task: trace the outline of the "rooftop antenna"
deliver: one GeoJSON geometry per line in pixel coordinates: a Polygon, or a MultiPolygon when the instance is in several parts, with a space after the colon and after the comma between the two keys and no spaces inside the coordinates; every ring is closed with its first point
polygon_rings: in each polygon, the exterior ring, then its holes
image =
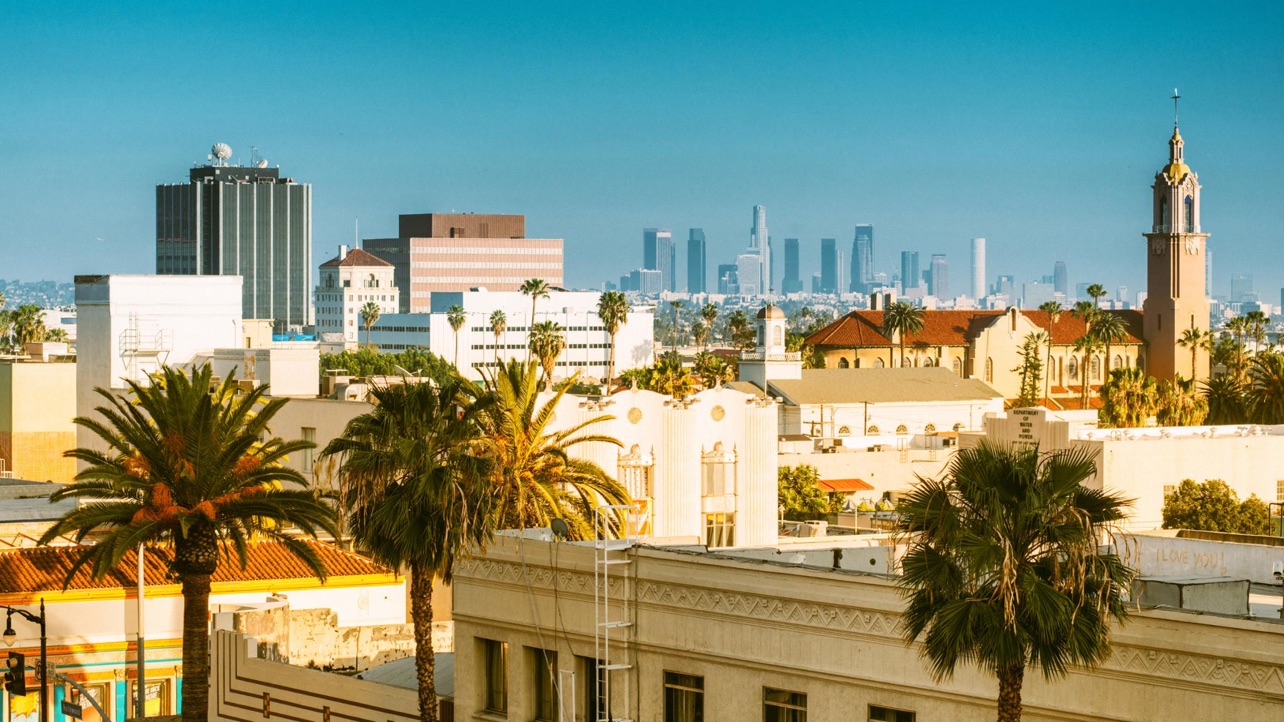
{"type": "Polygon", "coordinates": [[[354,239],[353,248],[360,248],[359,237],[359,217],[354,217],[354,239]]]}
{"type": "Polygon", "coordinates": [[[1177,88],[1174,88],[1174,93],[1172,97],[1174,104],[1174,127],[1176,128],[1178,125],[1178,104],[1181,96],[1179,94],[1177,88]]]}
{"type": "Polygon", "coordinates": [[[262,167],[264,166],[259,164],[264,160],[259,153],[257,146],[251,145],[251,165],[255,167],[262,167]]]}

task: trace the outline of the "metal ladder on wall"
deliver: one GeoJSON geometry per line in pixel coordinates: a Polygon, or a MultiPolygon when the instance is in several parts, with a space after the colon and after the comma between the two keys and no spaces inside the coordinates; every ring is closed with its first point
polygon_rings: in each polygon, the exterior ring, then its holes
{"type": "Polygon", "coordinates": [[[595,645],[595,658],[599,661],[594,681],[598,703],[592,722],[631,722],[628,718],[613,717],[614,702],[621,701],[620,709],[630,710],[630,651],[625,636],[632,625],[631,593],[628,574],[624,571],[634,562],[627,553],[637,542],[630,534],[628,521],[620,525],[619,518],[635,511],[632,505],[601,505],[594,509],[595,645]],[[623,533],[623,538],[610,539],[613,528],[623,533]],[[611,579],[617,577],[616,593],[612,596],[611,579]]]}

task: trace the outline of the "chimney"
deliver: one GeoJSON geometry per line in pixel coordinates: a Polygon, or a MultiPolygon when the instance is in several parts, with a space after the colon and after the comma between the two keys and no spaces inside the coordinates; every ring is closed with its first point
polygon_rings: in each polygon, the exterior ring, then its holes
{"type": "Polygon", "coordinates": [[[342,243],[339,247],[339,260],[341,261],[345,259],[348,254],[348,246],[342,243]]]}

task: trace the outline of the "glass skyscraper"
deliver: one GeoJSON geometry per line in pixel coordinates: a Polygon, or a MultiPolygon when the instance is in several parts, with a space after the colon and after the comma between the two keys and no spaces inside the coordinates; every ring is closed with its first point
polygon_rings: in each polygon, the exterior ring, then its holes
{"type": "Polygon", "coordinates": [[[689,293],[703,293],[707,291],[706,244],[704,231],[700,228],[690,228],[687,246],[687,272],[688,280],[687,289],[689,293]]]}

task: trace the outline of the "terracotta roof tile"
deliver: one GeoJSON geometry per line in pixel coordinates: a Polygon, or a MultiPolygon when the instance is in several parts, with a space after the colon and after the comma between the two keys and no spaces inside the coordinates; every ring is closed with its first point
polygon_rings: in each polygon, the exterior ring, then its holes
{"type": "MultiPolygon", "coordinates": [[[[920,345],[933,346],[967,346],[988,326],[1005,312],[997,310],[929,310],[924,312],[924,327],[919,333],[906,335],[906,348],[920,345]]],[[[895,346],[891,339],[882,333],[883,311],[853,310],[841,318],[808,336],[804,342],[811,345],[846,347],[895,346]]],[[[1084,334],[1084,322],[1067,311],[1062,313],[1050,330],[1054,345],[1071,345],[1084,334]]],[[[1105,312],[1121,316],[1124,320],[1127,337],[1120,345],[1142,343],[1142,318],[1140,310],[1111,310],[1105,312]]],[[[1034,309],[1020,312],[1038,327],[1049,329],[1049,314],[1034,309]]]]}
{"type": "Polygon", "coordinates": [[[337,256],[321,265],[321,267],[391,267],[393,264],[359,248],[355,248],[348,251],[345,257],[341,258],[337,256]]]}
{"type": "MultiPolygon", "coordinates": [[[[0,550],[0,593],[61,591],[66,574],[85,546],[57,546],[0,550]]],[[[230,548],[231,558],[223,558],[211,580],[215,583],[245,581],[302,579],[314,578],[310,569],[279,542],[260,542],[249,544],[247,569],[242,570],[230,548]]],[[[391,570],[363,556],[343,550],[332,544],[304,539],[320,556],[330,578],[350,576],[391,574],[391,570]]],[[[131,588],[136,585],[137,559],[131,550],[116,569],[100,580],[94,580],[88,568],[80,569],[66,589],[73,590],[131,588]]],[[[169,549],[150,547],[144,557],[146,585],[176,584],[168,573],[169,549]]]]}

